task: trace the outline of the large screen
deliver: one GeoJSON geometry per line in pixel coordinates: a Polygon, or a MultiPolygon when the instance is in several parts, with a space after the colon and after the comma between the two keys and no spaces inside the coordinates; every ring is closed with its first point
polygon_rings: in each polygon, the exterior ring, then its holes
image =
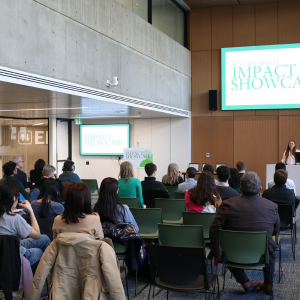
{"type": "Polygon", "coordinates": [[[300,44],[288,44],[284,45],[258,46],[245,47],[223,48],[221,50],[222,110],[270,109],[281,109],[300,108],[300,44]]]}
{"type": "Polygon", "coordinates": [[[80,125],[80,155],[123,155],[123,148],[130,148],[130,131],[129,124],[112,124],[108,125],[80,125]]]}

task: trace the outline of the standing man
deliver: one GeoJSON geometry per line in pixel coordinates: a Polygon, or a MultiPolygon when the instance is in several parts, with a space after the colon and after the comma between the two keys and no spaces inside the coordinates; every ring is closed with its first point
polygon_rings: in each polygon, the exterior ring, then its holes
{"type": "MultiPolygon", "coordinates": [[[[222,202],[210,227],[211,252],[213,257],[214,264],[217,265],[219,261],[219,229],[237,231],[260,232],[264,231],[267,232],[270,256],[271,274],[270,278],[270,266],[263,268],[264,278],[264,282],[257,282],[250,281],[244,270],[232,267],[229,267],[237,282],[241,284],[246,294],[252,292],[259,286],[266,294],[270,294],[271,290],[271,284],[273,284],[273,278],[275,267],[276,250],[277,245],[272,236],[278,234],[280,227],[280,221],[278,213],[278,205],[258,195],[262,188],[260,179],[255,172],[247,172],[241,179],[241,189],[242,195],[237,197],[232,198],[222,202]]],[[[222,259],[227,262],[227,258],[223,255],[222,259]]]]}
{"type": "Polygon", "coordinates": [[[34,200],[36,200],[40,193],[40,190],[36,188],[31,190],[30,189],[28,186],[27,177],[26,173],[21,170],[23,168],[23,164],[24,162],[20,156],[14,156],[12,159],[12,161],[16,163],[17,172],[18,173],[14,175],[14,178],[22,183],[27,193],[30,193],[30,203],[34,200]]]}

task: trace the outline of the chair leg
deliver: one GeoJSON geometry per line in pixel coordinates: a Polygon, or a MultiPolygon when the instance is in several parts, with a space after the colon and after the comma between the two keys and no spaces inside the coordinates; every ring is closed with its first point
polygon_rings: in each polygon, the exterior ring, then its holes
{"type": "Polygon", "coordinates": [[[137,296],[137,271],[136,269],[135,280],[135,296],[137,296]]]}
{"type": "Polygon", "coordinates": [[[270,300],[274,299],[273,298],[273,281],[271,275],[272,277],[272,269],[270,264],[270,278],[271,282],[270,287],[270,300]]]}
{"type": "Polygon", "coordinates": [[[224,293],[225,285],[225,280],[226,270],[225,272],[226,267],[224,268],[223,281],[223,291],[224,293]]]}
{"type": "Polygon", "coordinates": [[[128,300],[129,300],[129,291],[128,287],[127,274],[125,266],[124,268],[125,263],[123,260],[123,267],[125,270],[125,278],[126,282],[127,296],[128,300]]]}
{"type": "Polygon", "coordinates": [[[281,279],[282,272],[281,259],[281,243],[279,243],[279,278],[278,283],[280,283],[281,279]]]}
{"type": "Polygon", "coordinates": [[[151,288],[152,287],[151,284],[150,284],[148,296],[148,300],[150,300],[150,296],[151,288]]]}
{"type": "Polygon", "coordinates": [[[153,288],[153,299],[155,295],[155,285],[153,288]]]}
{"type": "Polygon", "coordinates": [[[217,285],[218,291],[218,296],[219,300],[220,300],[220,295],[219,282],[218,275],[217,278],[217,283],[218,287],[217,285]]]}
{"type": "Polygon", "coordinates": [[[168,300],[168,289],[167,291],[167,300],[168,300]]]}

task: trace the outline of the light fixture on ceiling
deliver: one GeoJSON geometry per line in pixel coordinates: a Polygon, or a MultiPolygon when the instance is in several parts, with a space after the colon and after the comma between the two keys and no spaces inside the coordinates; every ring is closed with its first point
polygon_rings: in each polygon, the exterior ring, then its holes
{"type": "Polygon", "coordinates": [[[38,124],[34,124],[31,126],[36,126],[44,124],[45,123],[36,123],[38,124]]]}
{"type": "Polygon", "coordinates": [[[25,109],[9,110],[0,110],[0,112],[17,111],[40,111],[57,110],[66,110],[83,109],[88,109],[88,107],[74,107],[70,108],[53,108],[37,109],[25,109]]]}
{"type": "Polygon", "coordinates": [[[6,120],[14,120],[12,119],[3,119],[6,120]]]}
{"type": "Polygon", "coordinates": [[[111,82],[108,78],[107,81],[107,87],[113,86],[117,86],[119,84],[118,81],[118,77],[114,76],[111,82]]]}
{"type": "Polygon", "coordinates": [[[126,111],[123,110],[116,110],[115,113],[122,113],[126,111]]]}

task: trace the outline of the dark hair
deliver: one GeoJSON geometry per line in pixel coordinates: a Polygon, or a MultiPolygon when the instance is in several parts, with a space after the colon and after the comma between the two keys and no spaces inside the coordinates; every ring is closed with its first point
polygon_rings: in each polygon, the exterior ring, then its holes
{"type": "Polygon", "coordinates": [[[39,159],[35,162],[34,167],[36,169],[44,170],[43,169],[46,163],[45,162],[43,159],[39,159]]]}
{"type": "Polygon", "coordinates": [[[145,171],[148,176],[154,175],[153,174],[156,170],[157,172],[157,167],[156,165],[152,163],[149,163],[145,165],[145,171]]]}
{"type": "Polygon", "coordinates": [[[243,161],[238,161],[236,165],[237,170],[240,171],[246,170],[246,163],[243,161]]]}
{"type": "Polygon", "coordinates": [[[238,170],[235,168],[230,168],[230,177],[228,181],[230,187],[234,188],[236,187],[240,187],[240,176],[238,170]]]}
{"type": "Polygon", "coordinates": [[[214,195],[218,197],[219,197],[219,193],[217,192],[215,183],[214,182],[214,178],[210,171],[203,171],[199,176],[196,187],[190,190],[190,200],[194,203],[200,205],[204,207],[208,203],[212,204],[210,205],[215,205],[215,199],[214,195]]]}
{"type": "Polygon", "coordinates": [[[207,171],[210,172],[213,176],[214,172],[214,168],[213,164],[205,164],[204,168],[203,166],[203,171],[207,171]]]}
{"type": "Polygon", "coordinates": [[[14,184],[9,182],[6,182],[0,185],[0,217],[2,217],[5,212],[8,214],[10,214],[11,209],[14,203],[14,197],[19,198],[19,191],[18,187],[14,184]]]}
{"type": "Polygon", "coordinates": [[[194,178],[196,176],[197,172],[197,171],[194,167],[190,167],[186,170],[186,174],[187,173],[189,178],[194,178]]]}
{"type": "Polygon", "coordinates": [[[39,212],[41,218],[47,218],[47,215],[49,211],[51,208],[51,201],[57,202],[59,189],[58,184],[56,179],[49,178],[51,179],[46,179],[43,184],[43,194],[42,203],[39,212]]]}
{"type": "Polygon", "coordinates": [[[70,160],[66,160],[68,161],[65,161],[63,166],[62,171],[67,172],[68,172],[72,171],[72,167],[74,164],[74,162],[70,160]]]}
{"type": "Polygon", "coordinates": [[[286,183],[288,176],[288,172],[286,170],[280,169],[281,170],[276,170],[274,174],[274,180],[275,184],[282,185],[284,185],[286,183]]]}
{"type": "Polygon", "coordinates": [[[278,162],[275,166],[275,170],[282,170],[280,169],[285,170],[286,170],[286,165],[284,163],[280,162],[278,162]]]}
{"type": "Polygon", "coordinates": [[[285,152],[285,161],[286,163],[289,156],[290,149],[289,144],[290,142],[294,142],[294,146],[292,152],[293,157],[295,155],[296,145],[295,141],[293,140],[291,140],[288,142],[287,149],[285,152]]]}
{"type": "Polygon", "coordinates": [[[222,165],[224,166],[219,166],[217,169],[217,175],[218,177],[221,182],[225,182],[229,179],[230,175],[230,172],[229,167],[222,165]]]}
{"type": "Polygon", "coordinates": [[[92,214],[91,203],[91,194],[88,185],[80,182],[81,183],[74,183],[69,187],[65,201],[65,208],[61,218],[68,224],[71,223],[79,223],[79,218],[85,218],[85,214],[92,214]]]}
{"type": "Polygon", "coordinates": [[[14,174],[14,171],[17,165],[15,162],[11,161],[10,161],[6,163],[5,163],[2,168],[3,172],[5,176],[10,176],[14,174]]]}
{"type": "Polygon", "coordinates": [[[100,186],[99,197],[97,202],[94,207],[94,211],[98,213],[101,220],[101,222],[107,222],[115,224],[118,224],[119,222],[117,218],[119,215],[124,220],[125,213],[125,209],[123,205],[119,202],[117,197],[118,183],[116,179],[108,177],[108,178],[103,179],[100,186]]]}

